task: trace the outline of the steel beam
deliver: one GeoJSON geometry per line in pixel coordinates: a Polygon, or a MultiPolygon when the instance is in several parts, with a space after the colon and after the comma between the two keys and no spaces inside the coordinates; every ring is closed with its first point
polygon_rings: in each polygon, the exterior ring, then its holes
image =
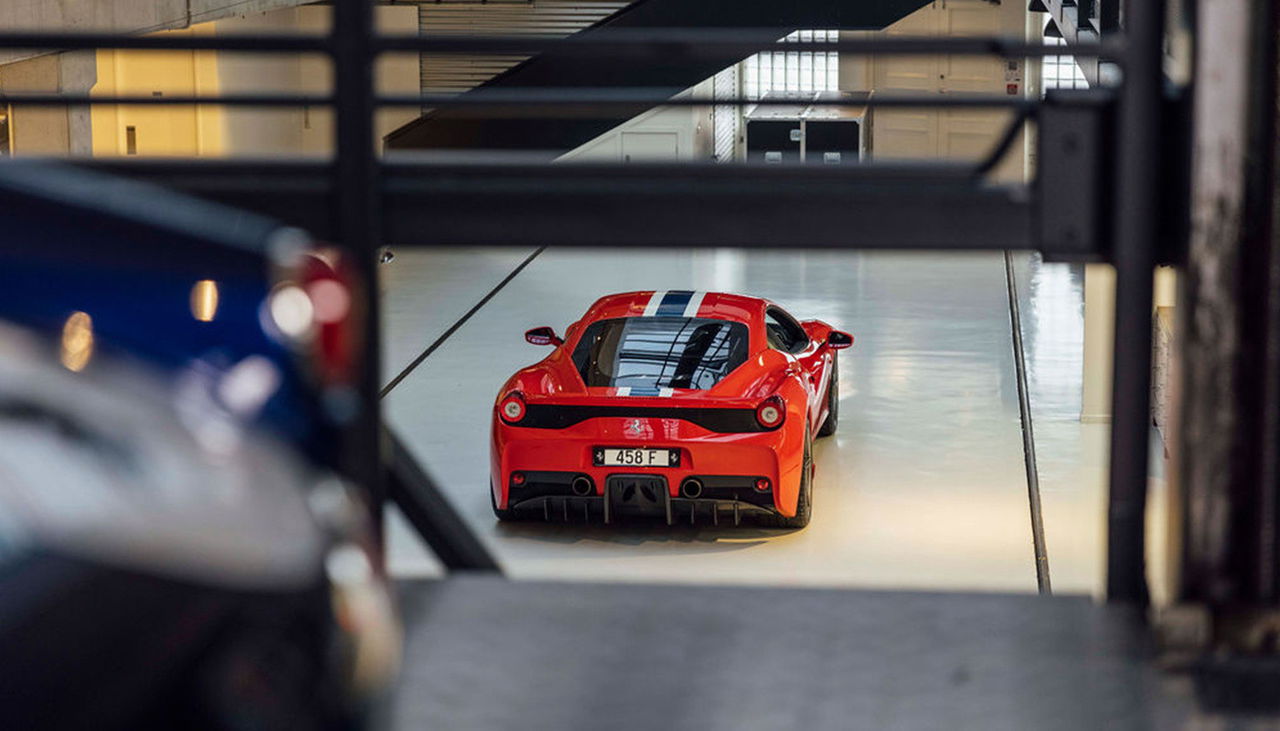
{"type": "Polygon", "coordinates": [[[1163,49],[1165,0],[1129,0],[1126,6],[1127,36],[1125,81],[1119,103],[1119,167],[1116,181],[1117,229],[1111,256],[1116,272],[1112,426],[1108,528],[1107,593],[1109,600],[1145,606],[1149,600],[1145,568],[1145,523],[1151,419],[1150,404],[1153,279],[1162,206],[1161,151],[1163,136],[1163,49]]]}
{"type": "Polygon", "coordinates": [[[466,246],[488,245],[631,246],[843,247],[869,249],[1034,249],[1031,233],[1031,202],[1026,187],[984,185],[965,176],[966,168],[953,168],[947,178],[924,170],[919,174],[866,170],[864,175],[821,169],[676,165],[432,166],[428,175],[413,165],[390,167],[384,179],[390,242],[466,246]]]}
{"type": "MultiPolygon", "coordinates": [[[[755,39],[760,29],[739,28],[725,29],[642,28],[625,31],[618,29],[601,38],[574,36],[565,38],[489,35],[401,35],[379,36],[372,41],[375,53],[421,52],[439,54],[499,54],[528,55],[551,52],[585,58],[629,56],[662,59],[675,53],[692,58],[740,54],[746,56],[763,48],[755,39]]],[[[283,35],[203,36],[161,35],[129,35],[102,33],[0,31],[0,48],[76,50],[111,49],[146,50],[212,50],[253,53],[332,53],[333,46],[328,36],[283,35]]],[[[993,55],[1011,58],[1056,55],[1060,51],[1038,44],[1028,44],[1017,38],[992,37],[813,40],[788,42],[787,50],[863,54],[919,55],[993,55]]],[[[1120,46],[1105,43],[1094,46],[1082,44],[1072,49],[1076,54],[1116,57],[1120,46]]]]}
{"type": "Polygon", "coordinates": [[[348,470],[367,492],[374,511],[373,519],[381,538],[382,507],[385,502],[381,445],[382,427],[379,396],[381,338],[376,248],[381,242],[381,221],[378,196],[378,165],[373,146],[375,102],[373,37],[374,23],[372,0],[335,0],[331,40],[334,49],[335,151],[332,206],[322,205],[320,210],[333,210],[336,216],[332,226],[337,240],[351,255],[365,290],[360,312],[363,337],[356,397],[357,409],[345,431],[344,460],[348,470]]]}
{"type": "MultiPolygon", "coordinates": [[[[1063,258],[1099,258],[1103,252],[1072,245],[1045,249],[1032,234],[1033,198],[1027,186],[988,185],[973,176],[974,166],[869,166],[862,168],[696,165],[593,165],[388,163],[372,189],[384,195],[385,240],[399,246],[477,246],[481,245],[821,247],[958,250],[1038,249],[1063,258]]],[[[278,218],[326,238],[341,240],[334,219],[331,163],[189,162],[97,160],[83,163],[101,171],[135,177],[278,218]]]]}
{"type": "Polygon", "coordinates": [[[501,572],[498,562],[444,496],[435,482],[423,469],[401,441],[388,430],[384,435],[387,452],[386,473],[389,498],[394,501],[446,568],[452,571],[459,570],[501,572]]]}

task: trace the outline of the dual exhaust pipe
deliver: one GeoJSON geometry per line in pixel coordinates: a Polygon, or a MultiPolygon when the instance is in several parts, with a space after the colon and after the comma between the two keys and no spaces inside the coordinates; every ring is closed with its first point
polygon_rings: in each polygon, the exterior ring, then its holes
{"type": "Polygon", "coordinates": [[[691,499],[697,499],[702,495],[703,489],[703,485],[701,481],[694,477],[690,477],[681,482],[680,489],[680,493],[684,498],[691,499]]]}
{"type": "MultiPolygon", "coordinates": [[[[571,481],[571,490],[574,495],[580,497],[586,497],[595,493],[595,487],[591,478],[585,475],[578,475],[571,481]]],[[[687,499],[696,499],[702,496],[703,490],[703,483],[696,478],[691,477],[685,479],[680,486],[680,494],[687,499]]]]}
{"type": "Polygon", "coordinates": [[[584,475],[578,475],[571,481],[571,490],[575,496],[584,497],[588,496],[594,493],[594,484],[588,476],[584,475]]]}

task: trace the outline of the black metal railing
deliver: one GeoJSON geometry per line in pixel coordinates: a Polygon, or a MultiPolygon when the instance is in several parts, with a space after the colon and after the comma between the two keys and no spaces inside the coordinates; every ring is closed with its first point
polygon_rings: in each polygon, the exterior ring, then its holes
{"type": "MultiPolygon", "coordinates": [[[[269,214],[332,238],[357,254],[366,282],[376,281],[376,247],[387,241],[402,246],[546,244],[596,246],[722,246],[1036,250],[1053,257],[1112,261],[1117,270],[1114,391],[1110,482],[1107,587],[1110,600],[1146,603],[1143,544],[1148,451],[1151,287],[1162,187],[1159,154],[1163,128],[1160,62],[1164,0],[1127,0],[1124,35],[1070,34],[1071,54],[1106,59],[1124,67],[1124,85],[1117,91],[1058,96],[1048,105],[1014,96],[876,95],[858,105],[1008,108],[1016,118],[987,158],[975,164],[867,165],[840,167],[536,164],[521,160],[432,158],[379,159],[374,147],[374,112],[383,105],[447,107],[483,115],[511,107],[546,114],[600,106],[770,104],[769,100],[672,98],[670,91],[629,87],[513,90],[451,96],[387,96],[375,92],[374,61],[386,52],[572,54],[589,59],[620,54],[644,58],[747,56],[768,47],[735,30],[635,30],[580,38],[376,36],[370,0],[334,0],[332,32],[323,36],[132,36],[101,33],[0,33],[0,48],[204,50],[262,53],[319,53],[330,58],[335,72],[333,93],[163,97],[124,97],[11,93],[0,97],[8,105],[117,104],[326,105],[336,111],[335,154],[331,161],[97,159],[78,163],[151,181],[269,214]],[[1027,120],[1051,130],[1063,149],[1042,155],[1032,184],[995,184],[986,177],[1027,120]],[[1079,236],[1056,236],[1045,221],[1076,221],[1079,236]],[[786,222],[804,219],[803,230],[786,222]]],[[[360,415],[346,446],[348,468],[380,506],[386,499],[379,404],[379,315],[376,288],[370,287],[364,325],[371,336],[364,352],[360,415]]],[[[997,38],[870,39],[796,42],[786,50],[898,55],[943,54],[1027,58],[1062,53],[1060,49],[997,38]]],[[[404,502],[434,545],[453,544],[430,511],[439,494],[415,468],[406,450],[395,449],[395,499],[404,502]]],[[[477,541],[463,540],[458,567],[490,566],[492,561],[476,556],[477,541]]],[[[1112,0],[1085,3],[1085,15],[1114,6],[1112,0]]],[[[1042,0],[1051,12],[1066,16],[1064,0],[1042,0]]]]}

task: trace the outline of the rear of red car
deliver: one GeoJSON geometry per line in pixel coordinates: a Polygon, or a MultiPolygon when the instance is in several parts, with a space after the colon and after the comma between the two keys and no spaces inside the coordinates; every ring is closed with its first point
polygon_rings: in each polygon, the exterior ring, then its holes
{"type": "Polygon", "coordinates": [[[736,523],[751,515],[794,515],[805,447],[808,396],[788,371],[787,357],[766,347],[761,319],[765,302],[754,298],[681,292],[645,292],[603,298],[570,328],[565,342],[539,331],[556,350],[543,362],[519,372],[500,391],[493,417],[491,481],[495,513],[503,519],[602,520],[608,523],[627,515],[656,516],[670,523],[736,523]]]}

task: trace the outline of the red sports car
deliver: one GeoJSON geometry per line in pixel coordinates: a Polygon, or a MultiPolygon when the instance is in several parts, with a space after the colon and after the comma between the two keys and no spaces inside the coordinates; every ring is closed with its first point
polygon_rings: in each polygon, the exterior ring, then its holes
{"type": "Polygon", "coordinates": [[[838,418],[837,350],[852,346],[853,337],[818,320],[798,321],[771,301],[741,295],[684,291],[647,291],[610,295],[599,299],[560,339],[549,326],[527,331],[526,341],[556,348],[546,359],[511,376],[498,394],[492,421],[491,498],[498,519],[613,521],[628,515],[658,516],[672,522],[739,523],[746,516],[773,527],[799,528],[809,523],[812,506],[812,437],[834,434],[838,418]]]}

